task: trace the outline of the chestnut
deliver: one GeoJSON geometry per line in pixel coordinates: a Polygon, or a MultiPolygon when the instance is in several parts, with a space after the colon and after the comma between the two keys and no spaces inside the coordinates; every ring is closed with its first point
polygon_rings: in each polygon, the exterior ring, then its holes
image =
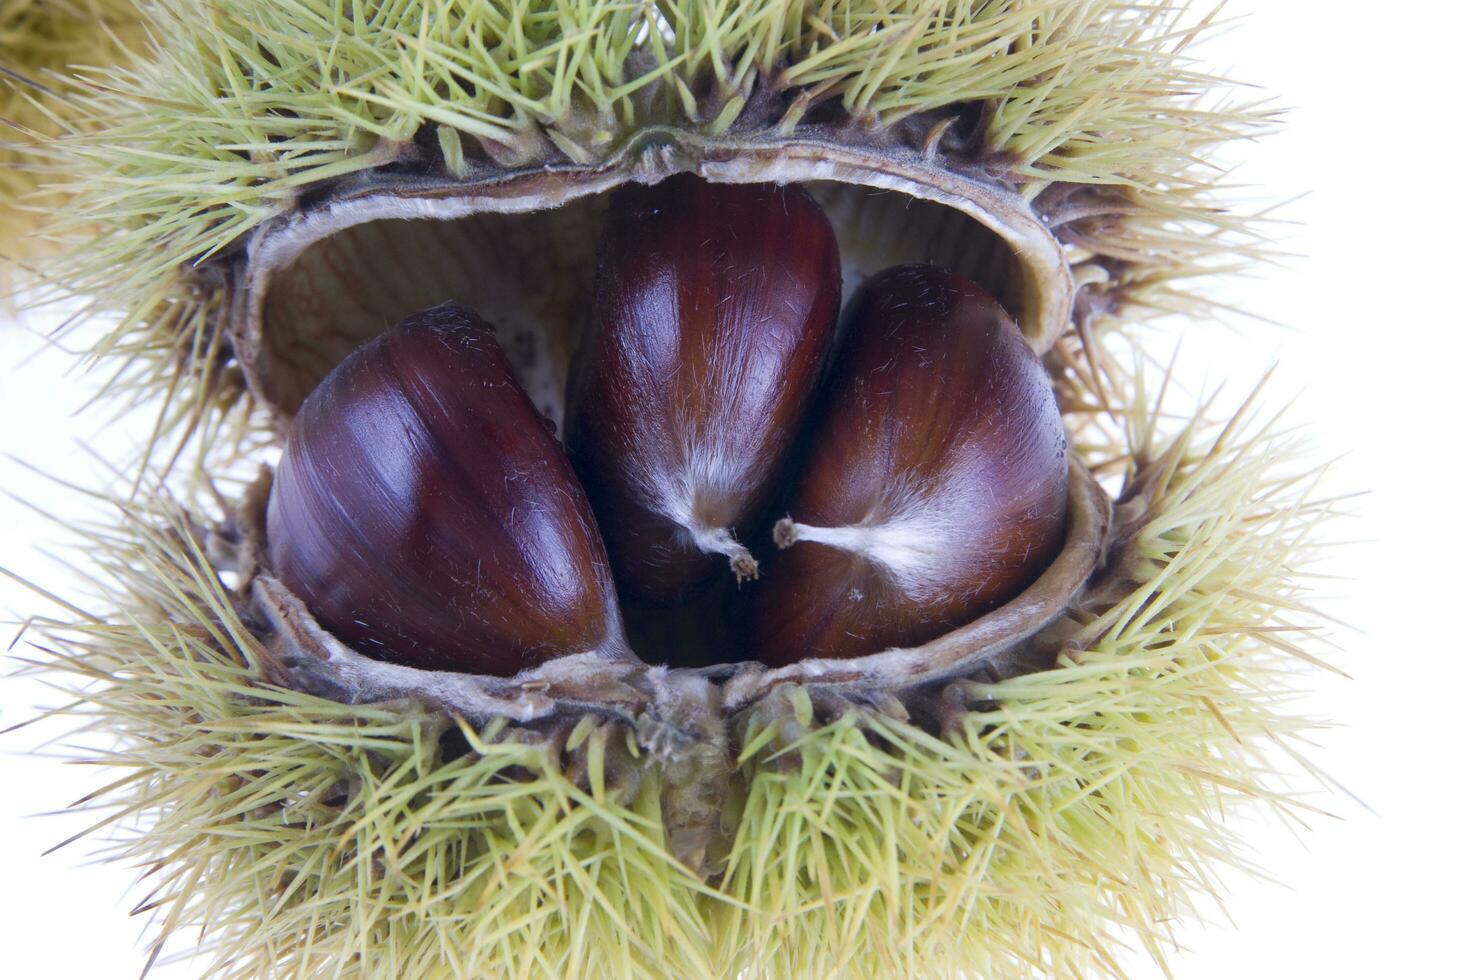
{"type": "Polygon", "coordinates": [[[1006,312],[991,295],[970,281],[933,266],[904,266],[878,273],[861,290],[808,453],[797,477],[788,515],[774,527],[775,552],[753,594],[752,644],[761,660],[776,667],[807,658],[849,658],[930,641],[1005,602],[1033,581],[1062,548],[1066,520],[1067,447],[1063,424],[1044,368],[1006,312]]]}
{"type": "Polygon", "coordinates": [[[415,667],[508,675],[561,654],[594,651],[611,656],[628,655],[608,561],[590,508],[558,441],[517,382],[490,325],[468,309],[447,304],[416,314],[351,353],[311,392],[294,419],[270,494],[266,522],[268,556],[276,576],[303,601],[327,630],[366,655],[415,667]]]}
{"type": "Polygon", "coordinates": [[[728,563],[739,581],[757,576],[757,564],[740,539],[763,516],[826,363],[840,302],[840,264],[835,236],[819,204],[799,186],[713,184],[682,174],[652,186],[628,186],[613,194],[599,243],[589,342],[570,392],[569,450],[603,528],[620,593],[641,604],[666,605],[693,596],[728,563]]]}

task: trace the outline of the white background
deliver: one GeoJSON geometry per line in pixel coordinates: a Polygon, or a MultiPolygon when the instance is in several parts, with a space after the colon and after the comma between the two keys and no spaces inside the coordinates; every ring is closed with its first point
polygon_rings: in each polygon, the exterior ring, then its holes
{"type": "MultiPolygon", "coordinates": [[[[1187,370],[1248,385],[1268,363],[1280,363],[1270,397],[1294,403],[1289,417],[1317,432],[1325,457],[1340,456],[1333,483],[1341,491],[1366,490],[1336,534],[1353,543],[1337,554],[1321,605],[1359,628],[1338,631],[1336,660],[1355,680],[1322,675],[1305,709],[1341,725],[1324,733],[1317,761],[1365,802],[1326,793],[1313,801],[1333,814],[1296,836],[1275,823],[1245,828],[1259,860],[1277,882],[1230,878],[1225,912],[1210,910],[1207,924],[1181,926],[1173,969],[1177,978],[1465,976],[1470,867],[1468,818],[1473,666],[1469,645],[1469,407],[1473,402],[1473,347],[1470,343],[1466,85],[1473,20],[1460,4],[1234,0],[1227,13],[1243,17],[1209,49],[1215,66],[1260,85],[1290,110],[1284,132],[1242,151],[1241,182],[1267,187],[1266,198],[1308,192],[1283,212],[1285,245],[1301,256],[1231,289],[1229,297],[1284,325],[1192,330],[1187,370]]],[[[142,969],[141,919],[129,919],[123,898],[132,870],[91,864],[85,843],[43,859],[40,852],[81,826],[77,819],[30,816],[66,804],[100,783],[102,774],[16,753],[24,739],[0,738],[0,978],[128,978],[142,969]]],[[[141,421],[103,429],[97,411],[76,413],[99,374],[84,378],[70,358],[13,325],[0,333],[0,487],[62,513],[75,512],[78,501],[28,473],[11,456],[96,486],[101,476],[80,445],[122,458],[142,435],[141,421]]],[[[16,502],[0,498],[0,565],[64,590],[69,576],[33,549],[65,537],[16,502]]],[[[48,694],[34,686],[0,682],[0,727],[20,720],[48,694]]],[[[39,600],[0,579],[0,615],[42,611],[39,600]]],[[[1160,975],[1142,956],[1126,962],[1131,977],[1160,975]]],[[[157,972],[158,977],[194,976],[185,963],[157,972]]]]}

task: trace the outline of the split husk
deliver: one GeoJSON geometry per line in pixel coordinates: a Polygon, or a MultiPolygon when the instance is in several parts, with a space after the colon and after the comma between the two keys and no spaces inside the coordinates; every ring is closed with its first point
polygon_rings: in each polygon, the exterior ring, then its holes
{"type": "Polygon", "coordinates": [[[75,681],[80,699],[61,713],[120,740],[104,757],[130,772],[94,802],[141,828],[116,853],[151,870],[157,948],[184,929],[201,929],[215,976],[750,976],[1119,974],[1117,944],[1137,941],[1165,964],[1172,923],[1239,858],[1229,818],[1240,803],[1299,806],[1278,775],[1307,725],[1284,708],[1315,621],[1299,578],[1332,505],[1313,496],[1316,471],[1247,409],[1215,428],[1202,412],[1172,421],[1135,326],[1156,312],[1206,312],[1198,283],[1262,248],[1252,222],[1224,207],[1201,160],[1220,142],[1257,131],[1269,117],[1253,106],[1201,101],[1218,84],[1184,53],[1207,24],[1157,0],[641,4],[564,0],[531,7],[457,0],[341,5],[322,0],[162,1],[147,11],[154,42],[133,67],[95,70],[77,122],[47,152],[77,173],[78,205],[52,234],[96,228],[51,272],[53,288],[120,317],[94,354],[117,364],[109,390],[160,413],[140,485],[177,488],[116,501],[120,520],[93,533],[98,611],[39,622],[46,673],[75,681]],[[230,475],[268,458],[301,398],[348,350],[415,308],[452,298],[492,312],[525,386],[554,420],[578,332],[600,206],[609,188],[687,169],[713,180],[802,180],[826,206],[844,251],[846,289],[887,263],[924,259],[955,267],[997,291],[1051,371],[1074,447],[1070,542],[1059,562],[1015,602],[921,649],[770,671],[749,663],[697,670],[560,661],[504,681],[387,667],[326,636],[261,563],[256,516],[266,484],[235,486],[230,475]]]}

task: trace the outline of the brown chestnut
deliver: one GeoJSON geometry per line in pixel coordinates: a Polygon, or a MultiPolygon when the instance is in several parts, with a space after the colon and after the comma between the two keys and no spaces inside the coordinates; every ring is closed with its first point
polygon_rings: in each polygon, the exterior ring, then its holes
{"type": "Polygon", "coordinates": [[[1066,438],[1046,372],[998,301],[974,283],[936,267],[906,265],[877,274],[862,290],[785,518],[774,528],[775,552],[753,594],[753,643],[760,659],[776,667],[807,658],[849,658],[930,641],[1010,599],[1034,580],[1061,549],[1065,528],[1067,484],[1066,438]]]}
{"type": "Polygon", "coordinates": [[[591,510],[560,445],[515,379],[491,326],[467,309],[448,304],[415,314],[350,354],[311,393],[294,419],[266,509],[268,553],[274,572],[335,636],[369,656],[417,667],[506,675],[563,654],[596,651],[611,656],[627,654],[610,568],[591,510]]]}
{"type": "Polygon", "coordinates": [[[591,340],[572,393],[569,448],[606,536],[616,579],[624,596],[646,604],[666,604],[690,597],[719,572],[724,557],[739,581],[757,576],[757,564],[738,538],[752,532],[772,494],[826,361],[840,300],[839,258],[834,234],[820,206],[799,186],[709,184],[692,175],[679,175],[654,186],[629,186],[613,194],[600,241],[593,301],[591,340]]]}

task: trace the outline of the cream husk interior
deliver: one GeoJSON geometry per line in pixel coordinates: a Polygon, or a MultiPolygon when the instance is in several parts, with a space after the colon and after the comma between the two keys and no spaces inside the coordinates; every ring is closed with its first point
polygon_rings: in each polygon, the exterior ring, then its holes
{"type": "MultiPolygon", "coordinates": [[[[560,425],[568,366],[586,324],[600,220],[610,189],[629,180],[655,182],[680,169],[667,153],[647,153],[635,165],[584,172],[540,171],[478,185],[384,179],[262,230],[252,241],[234,320],[235,348],[256,393],[286,421],[320,379],[350,351],[411,313],[450,299],[474,308],[495,325],[522,383],[541,410],[560,425]]],[[[1038,352],[1046,351],[1066,326],[1073,299],[1070,273],[1060,246],[1015,193],[1002,187],[964,182],[967,193],[884,170],[847,167],[823,159],[767,161],[759,156],[741,163],[692,167],[708,179],[749,181],[776,178],[801,181],[825,207],[839,239],[845,299],[870,275],[890,265],[909,262],[938,263],[978,282],[1000,296],[1038,352]],[[821,178],[834,175],[869,178],[859,185],[821,178]]],[[[920,168],[922,174],[935,181],[943,171],[920,168]]]]}

